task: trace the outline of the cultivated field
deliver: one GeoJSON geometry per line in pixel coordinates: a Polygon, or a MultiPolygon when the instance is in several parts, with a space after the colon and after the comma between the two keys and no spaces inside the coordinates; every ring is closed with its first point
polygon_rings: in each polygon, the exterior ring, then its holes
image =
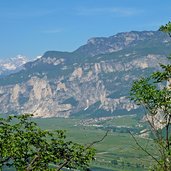
{"type": "Polygon", "coordinates": [[[96,150],[96,157],[95,161],[91,163],[91,168],[96,171],[104,170],[123,171],[143,171],[148,170],[153,163],[152,159],[139,149],[130,134],[129,131],[133,132],[138,142],[145,147],[150,149],[153,154],[156,151],[154,146],[149,138],[140,138],[139,132],[144,129],[141,123],[139,124],[136,118],[133,114],[132,116],[125,116],[109,118],[92,119],[88,119],[84,120],[71,118],[53,118],[37,119],[33,119],[44,129],[52,130],[58,129],[62,129],[66,130],[67,138],[76,142],[84,144],[89,144],[93,142],[102,138],[105,134],[106,130],[110,130],[107,137],[103,141],[99,143],[94,146],[96,150]]]}

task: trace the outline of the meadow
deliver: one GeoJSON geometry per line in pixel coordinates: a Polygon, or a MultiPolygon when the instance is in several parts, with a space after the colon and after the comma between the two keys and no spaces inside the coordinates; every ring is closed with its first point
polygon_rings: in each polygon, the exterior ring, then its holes
{"type": "Polygon", "coordinates": [[[118,117],[110,118],[106,120],[105,119],[97,120],[99,119],[89,120],[84,120],[73,118],[40,118],[34,119],[38,124],[38,125],[44,129],[52,130],[59,129],[66,130],[67,139],[76,142],[87,145],[93,142],[102,138],[105,134],[107,129],[111,129],[110,130],[107,136],[102,142],[95,144],[94,148],[96,149],[96,153],[95,160],[91,164],[91,169],[95,171],[102,171],[100,170],[106,171],[144,171],[149,170],[149,167],[153,165],[153,160],[144,152],[140,149],[139,149],[131,135],[130,136],[129,130],[133,131],[136,138],[139,143],[143,146],[147,148],[154,154],[156,148],[152,142],[149,138],[141,138],[137,132],[144,128],[137,120],[135,116],[124,116],[118,117]]]}

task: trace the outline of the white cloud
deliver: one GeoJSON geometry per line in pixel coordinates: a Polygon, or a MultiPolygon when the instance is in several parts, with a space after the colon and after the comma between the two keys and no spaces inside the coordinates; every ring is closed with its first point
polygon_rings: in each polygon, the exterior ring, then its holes
{"type": "Polygon", "coordinates": [[[42,33],[49,34],[54,34],[59,33],[63,31],[64,30],[60,29],[56,28],[58,29],[51,29],[42,31],[42,33]]]}
{"type": "Polygon", "coordinates": [[[99,15],[110,14],[120,16],[126,17],[129,16],[133,16],[139,14],[143,12],[144,11],[132,8],[128,8],[116,7],[106,7],[102,8],[80,8],[76,10],[77,15],[83,15],[87,16],[92,15],[99,15]]]}
{"type": "Polygon", "coordinates": [[[23,19],[37,17],[42,17],[53,14],[56,12],[53,10],[40,9],[38,10],[27,10],[23,11],[25,10],[21,10],[15,11],[17,10],[6,11],[2,11],[0,12],[0,16],[1,18],[14,19],[23,19]]]}

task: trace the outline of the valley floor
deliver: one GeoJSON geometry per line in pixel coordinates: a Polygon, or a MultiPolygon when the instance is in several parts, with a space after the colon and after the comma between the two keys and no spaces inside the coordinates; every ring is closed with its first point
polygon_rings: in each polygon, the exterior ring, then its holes
{"type": "Polygon", "coordinates": [[[101,142],[95,145],[96,153],[96,159],[91,164],[91,168],[95,171],[138,171],[145,171],[149,169],[149,167],[153,165],[153,160],[138,148],[130,134],[128,130],[132,131],[141,145],[146,146],[152,152],[154,152],[155,147],[152,143],[150,139],[146,138],[141,138],[138,133],[144,128],[139,124],[134,115],[130,116],[127,116],[117,117],[105,119],[91,119],[87,120],[67,118],[55,118],[33,119],[44,129],[52,130],[59,129],[63,129],[67,131],[67,135],[68,139],[80,143],[85,144],[89,144],[93,142],[102,138],[106,132],[106,130],[110,129],[110,131],[106,138],[101,142]]]}

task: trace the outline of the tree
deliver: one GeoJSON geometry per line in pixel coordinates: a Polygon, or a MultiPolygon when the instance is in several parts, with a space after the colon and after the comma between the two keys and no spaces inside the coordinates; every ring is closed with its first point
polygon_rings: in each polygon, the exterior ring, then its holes
{"type": "Polygon", "coordinates": [[[81,169],[87,168],[91,160],[93,160],[95,154],[95,150],[90,146],[94,145],[92,144],[88,146],[84,146],[70,141],[66,141],[65,131],[60,130],[56,130],[52,132],[46,130],[42,130],[36,123],[31,120],[30,115],[21,115],[19,116],[10,116],[7,118],[0,118],[0,170],[5,170],[4,167],[13,167],[17,170],[22,171],[37,171],[56,170],[56,171],[60,170],[64,167],[71,168],[83,168],[81,169]]]}
{"type": "MultiPolygon", "coordinates": [[[[171,118],[171,64],[163,65],[165,64],[160,64],[162,71],[155,72],[151,74],[148,78],[141,78],[137,81],[134,82],[131,89],[131,99],[138,105],[142,106],[145,110],[146,115],[146,119],[148,122],[152,135],[154,142],[158,148],[159,153],[159,157],[157,157],[149,152],[149,151],[141,146],[132,134],[131,134],[136,142],[136,144],[150,156],[155,160],[156,164],[154,168],[152,168],[156,171],[170,171],[171,169],[171,134],[170,130],[171,118]]],[[[161,26],[159,30],[168,33],[171,38],[171,22],[170,22],[164,26],[161,26]]]]}
{"type": "Polygon", "coordinates": [[[171,22],[169,21],[166,25],[162,25],[159,30],[160,31],[170,34],[169,35],[171,38],[171,22]]]}

